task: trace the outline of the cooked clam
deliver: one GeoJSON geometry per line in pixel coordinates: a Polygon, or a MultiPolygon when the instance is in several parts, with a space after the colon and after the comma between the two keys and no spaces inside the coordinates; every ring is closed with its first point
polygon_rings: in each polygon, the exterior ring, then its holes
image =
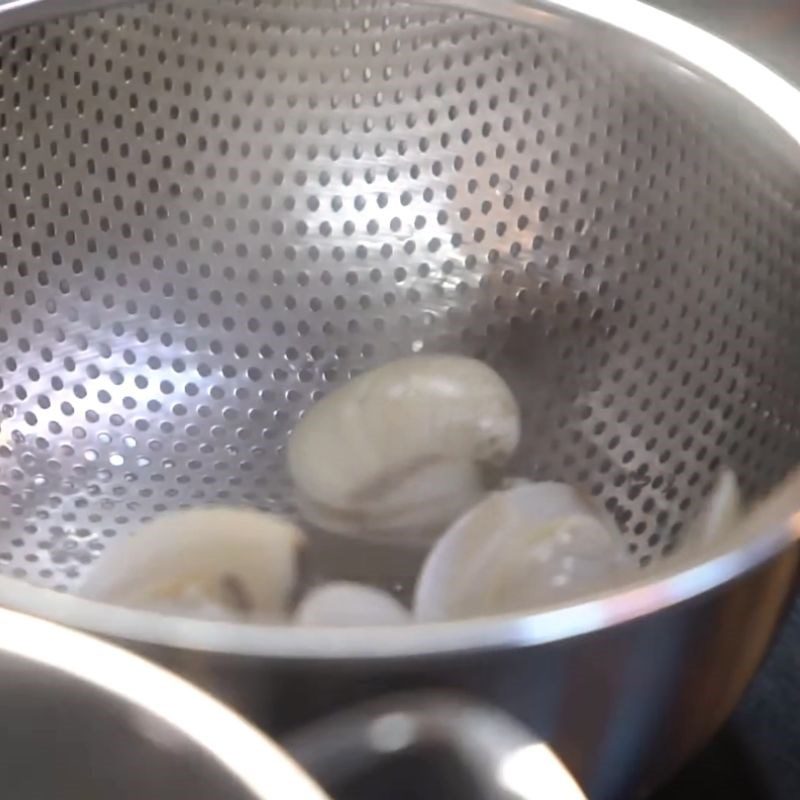
{"type": "Polygon", "coordinates": [[[196,617],[270,620],[284,618],[288,599],[297,579],[299,551],[305,538],[298,527],[280,516],[253,510],[217,507],[174,512],[157,518],[100,557],[82,588],[82,595],[98,600],[135,607],[156,609],[196,617]]]}
{"type": "Polygon", "coordinates": [[[305,626],[367,626],[400,624],[408,622],[410,618],[409,612],[391,595],[374,587],[353,582],[337,581],[320,586],[312,590],[303,598],[296,611],[293,619],[297,624],[305,626]]]}
{"type": "Polygon", "coordinates": [[[732,530],[738,525],[743,513],[742,500],[736,475],[731,469],[725,469],[719,476],[712,492],[694,523],[690,527],[687,537],[689,543],[695,542],[706,544],[716,541],[732,530]]]}
{"type": "Polygon", "coordinates": [[[492,493],[453,524],[431,550],[422,569],[415,592],[414,608],[417,618],[430,620],[458,618],[532,609],[539,605],[571,599],[611,582],[614,575],[627,561],[623,545],[613,523],[591,505],[578,491],[562,482],[518,484],[509,489],[492,493]]]}
{"type": "Polygon", "coordinates": [[[374,537],[391,537],[406,541],[432,536],[483,496],[488,480],[504,466],[517,446],[521,429],[518,406],[507,384],[486,364],[461,356],[433,355],[404,358],[363,374],[325,398],[307,412],[291,436],[288,449],[288,467],[295,484],[299,509],[307,520],[330,531],[374,537]]]}

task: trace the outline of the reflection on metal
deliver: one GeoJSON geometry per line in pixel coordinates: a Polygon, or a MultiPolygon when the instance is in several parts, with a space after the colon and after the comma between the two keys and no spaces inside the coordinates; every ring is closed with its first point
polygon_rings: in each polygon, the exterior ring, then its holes
{"type": "Polygon", "coordinates": [[[509,716],[474,700],[456,695],[417,692],[389,697],[335,715],[324,721],[304,728],[299,738],[291,738],[286,742],[289,752],[301,763],[317,774],[326,776],[332,786],[343,783],[390,756],[436,748],[446,751],[454,757],[479,797],[494,800],[586,800],[584,795],[560,760],[545,743],[537,740],[509,716]]]}
{"type": "Polygon", "coordinates": [[[541,742],[520,748],[505,759],[499,767],[500,783],[508,789],[512,796],[532,800],[543,797],[567,800],[585,800],[584,794],[573,780],[565,775],[563,767],[553,757],[552,751],[541,742]]]}
{"type": "MultiPolygon", "coordinates": [[[[106,770],[95,761],[104,751],[102,742],[91,738],[105,729],[108,713],[119,705],[126,712],[111,734],[122,742],[129,738],[132,752],[124,771],[113,776],[120,783],[134,780],[133,773],[150,767],[134,758],[142,756],[138,736],[143,735],[152,743],[151,759],[167,746],[175,751],[172,755],[184,769],[210,770],[226,781],[227,796],[235,800],[274,800],[278,798],[325,800],[325,796],[299,768],[257,730],[213,698],[183,680],[133,654],[71,630],[5,610],[0,610],[0,682],[7,692],[21,684],[15,673],[21,663],[31,680],[29,703],[31,714],[49,705],[52,711],[44,721],[34,716],[27,720],[40,751],[50,755],[48,736],[85,740],[85,755],[95,760],[91,770],[81,769],[86,784],[52,787],[38,796],[107,796],[113,789],[100,781],[106,770]],[[77,697],[82,704],[79,718],[67,717],[58,710],[70,708],[67,697],[77,697]],[[69,729],[58,729],[69,718],[69,729]]],[[[20,787],[14,783],[21,770],[8,764],[6,785],[14,796],[32,796],[25,792],[48,776],[20,778],[20,787]]],[[[11,733],[24,723],[12,716],[16,705],[6,696],[4,707],[5,730],[11,733]]],[[[159,796],[180,796],[180,783],[157,786],[159,796]]],[[[22,761],[22,771],[36,770],[30,752],[22,761]]],[[[53,764],[42,772],[52,771],[54,782],[59,771],[53,764]]],[[[210,792],[203,797],[220,797],[210,792]]]]}

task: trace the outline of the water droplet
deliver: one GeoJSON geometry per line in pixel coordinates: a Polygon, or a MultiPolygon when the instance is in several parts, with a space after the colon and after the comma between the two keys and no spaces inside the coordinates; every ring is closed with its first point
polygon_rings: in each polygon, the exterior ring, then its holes
{"type": "Polygon", "coordinates": [[[84,459],[88,462],[94,462],[98,460],[99,455],[97,451],[92,449],[87,449],[83,455],[84,459]]]}
{"type": "Polygon", "coordinates": [[[424,347],[424,341],[419,339],[412,342],[411,348],[414,353],[418,353],[422,351],[424,347]]]}
{"type": "Polygon", "coordinates": [[[124,458],[121,454],[117,453],[112,453],[109,457],[109,463],[114,466],[121,466],[124,462],[124,458]]]}
{"type": "Polygon", "coordinates": [[[499,196],[504,196],[512,193],[514,188],[514,184],[509,180],[500,180],[495,188],[495,193],[499,196]]]}

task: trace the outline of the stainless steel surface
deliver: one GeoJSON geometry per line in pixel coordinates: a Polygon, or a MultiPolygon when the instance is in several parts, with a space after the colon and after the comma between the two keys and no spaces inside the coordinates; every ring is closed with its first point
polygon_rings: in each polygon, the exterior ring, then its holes
{"type": "MultiPolygon", "coordinates": [[[[34,589],[33,585],[73,592],[106,549],[153,515],[177,506],[230,501],[292,512],[283,459],[286,436],[309,403],[357,372],[409,352],[446,350],[484,357],[508,378],[524,407],[526,436],[516,471],[580,483],[612,511],[631,550],[645,562],[663,560],[725,464],[736,469],[750,495],[772,486],[800,457],[798,342],[798,95],[777,77],[713,38],[635,2],[495,3],[492,18],[464,9],[392,2],[220,2],[148,4],[39,23],[0,38],[0,153],[3,376],[0,391],[0,558],[10,579],[0,582],[1,601],[134,642],[237,700],[275,730],[391,687],[453,685],[495,700],[539,729],[598,798],[613,797],[672,768],[725,717],[761,658],[795,575],[794,529],[774,529],[690,568],[665,561],[662,576],[574,607],[518,618],[372,632],[320,632],[189,622],[104,607],[34,589]]],[[[320,536],[313,542],[319,571],[329,576],[368,578],[405,592],[420,557],[320,536]]]]}
{"type": "MultiPolygon", "coordinates": [[[[796,710],[800,704],[800,603],[795,599],[792,609],[770,654],[736,711],[731,727],[744,752],[745,760],[756,772],[762,787],[752,796],[774,800],[794,800],[800,796],[800,749],[796,746],[800,723],[796,710]]],[[[796,85],[800,84],[800,5],[794,0],[662,0],[659,4],[715,31],[777,69],[796,85]]],[[[730,786],[742,786],[740,778],[730,786]]],[[[674,796],[687,800],[683,793],[674,796]]],[[[738,797],[736,790],[730,789],[734,796],[738,797]]]]}
{"type": "Polygon", "coordinates": [[[797,85],[800,74],[800,55],[797,44],[800,33],[800,10],[794,0],[659,0],[654,4],[674,14],[679,15],[720,35],[776,69],[782,74],[797,85]]]}
{"type": "Polygon", "coordinates": [[[750,491],[768,488],[800,454],[798,377],[789,367],[798,330],[792,295],[797,288],[796,167],[790,156],[771,146],[773,127],[753,113],[733,127],[730,116],[750,111],[710,81],[691,79],[666,62],[619,55],[543,24],[533,29],[446,10],[400,5],[218,3],[143,6],[58,20],[4,36],[0,139],[5,165],[3,371],[2,561],[8,573],[47,586],[72,590],[104,551],[151,516],[180,505],[237,501],[291,513],[292,497],[283,462],[285,439],[305,407],[354,373],[413,350],[456,350],[490,359],[512,383],[526,411],[526,437],[516,469],[532,476],[558,477],[584,485],[616,515],[631,549],[644,559],[659,558],[708,490],[721,463],[733,466],[750,491]],[[712,101],[718,114],[697,116],[712,101]]]}
{"type": "MultiPolygon", "coordinates": [[[[126,651],[52,623],[0,609],[0,705],[4,795],[15,800],[78,799],[196,798],[200,800],[325,800],[326,795],[282,750],[218,701],[178,677],[126,651]]],[[[548,747],[502,713],[465,698],[437,693],[417,693],[361,708],[310,727],[293,737],[292,748],[314,774],[329,780],[364,770],[376,757],[414,746],[435,744],[457,756],[476,796],[488,800],[535,800],[544,789],[551,800],[580,800],[583,796],[561,762],[548,747]]]]}
{"type": "Polygon", "coordinates": [[[484,800],[587,800],[573,778],[549,747],[503,713],[462,697],[433,692],[418,692],[386,698],[338,714],[304,728],[300,736],[290,738],[285,745],[294,758],[333,789],[368,769],[398,756],[423,749],[446,750],[453,756],[475,796],[484,800]]]}
{"type": "Polygon", "coordinates": [[[325,800],[325,794],[278,747],[220,703],[179,678],[127,652],[66,628],[0,609],[0,713],[3,719],[0,740],[3,756],[3,795],[14,800],[45,800],[56,797],[65,800],[139,800],[144,797],[246,800],[325,800]]]}

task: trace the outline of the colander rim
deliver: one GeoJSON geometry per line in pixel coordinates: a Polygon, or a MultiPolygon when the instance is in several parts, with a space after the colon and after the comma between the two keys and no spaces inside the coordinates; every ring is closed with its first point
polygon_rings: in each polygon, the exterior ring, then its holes
{"type": "Polygon", "coordinates": [[[800,508],[796,514],[736,545],[724,539],[683,559],[679,555],[665,570],[662,564],[620,588],[603,590],[577,602],[555,605],[530,613],[510,613],[473,619],[441,622],[415,622],[407,625],[322,628],[204,620],[164,615],[157,612],[119,607],[30,585],[18,579],[0,576],[0,607],[4,607],[117,640],[200,653],[287,660],[353,660],[380,661],[494,651],[554,643],[636,621],[712,593],[781,557],[800,541],[800,508]]]}

